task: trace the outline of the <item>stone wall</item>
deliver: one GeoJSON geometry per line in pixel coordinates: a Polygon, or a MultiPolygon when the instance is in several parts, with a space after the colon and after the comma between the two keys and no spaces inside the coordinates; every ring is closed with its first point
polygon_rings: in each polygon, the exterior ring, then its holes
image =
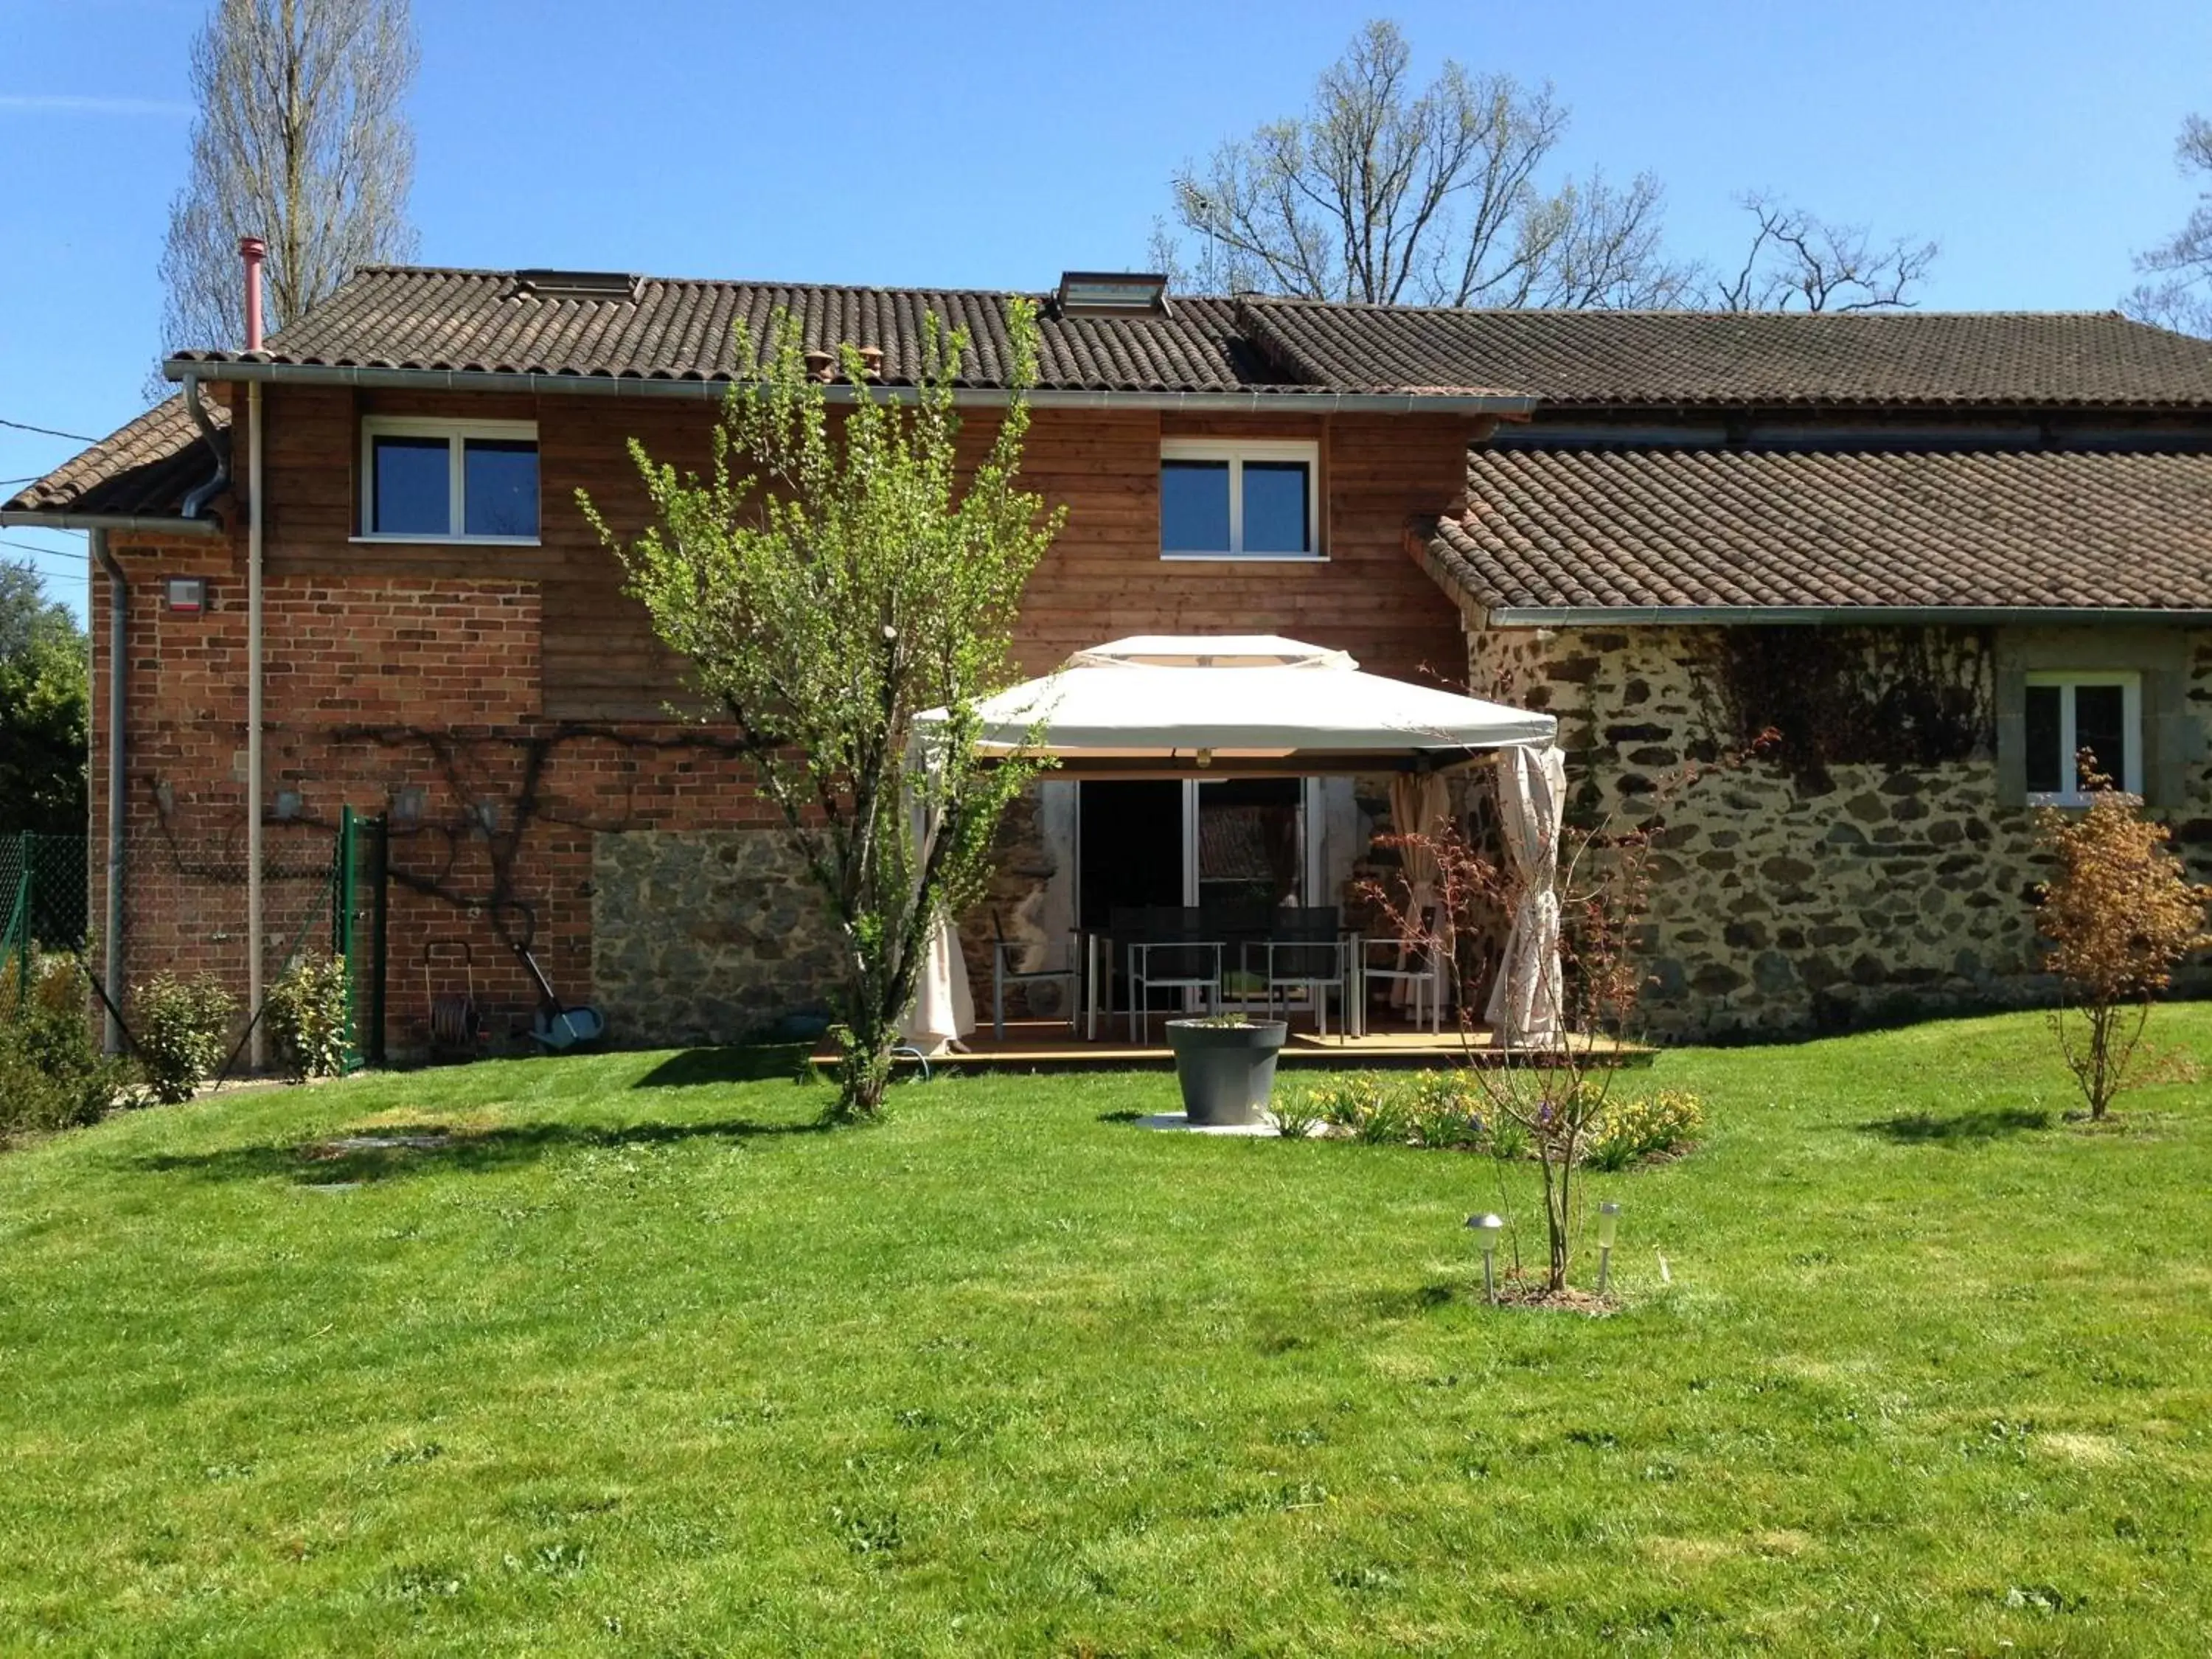
{"type": "MultiPolygon", "coordinates": [[[[1757,758],[1711,771],[1670,795],[1684,769],[1737,750],[1742,734],[1728,730],[1719,633],[1709,628],[1510,629],[1470,627],[1470,681],[1476,694],[1559,714],[1577,818],[1641,820],[1662,796],[1645,943],[1650,975],[1642,1013],[1653,1035],[1675,1037],[1778,1035],[2048,1000],[2053,988],[2037,964],[2032,890],[2045,873],[2034,851],[2035,811],[2002,786],[1995,725],[1972,753],[1935,765],[1873,763],[1845,758],[1808,770],[1757,758]]],[[[2212,715],[2212,634],[2147,629],[2115,647],[2187,661],[2166,800],[2153,800],[2199,880],[2212,875],[2212,768],[2206,765],[2201,731],[2212,715]]],[[[1938,641],[1928,656],[1994,687],[2010,647],[2002,633],[1984,647],[1960,636],[1938,641]]]]}
{"type": "Polygon", "coordinates": [[[593,838],[592,919],[593,993],[625,1045],[645,1046],[720,1043],[765,1033],[787,1013],[827,1013],[841,971],[818,896],[783,836],[765,829],[718,831],[631,831],[600,833],[593,838]]]}

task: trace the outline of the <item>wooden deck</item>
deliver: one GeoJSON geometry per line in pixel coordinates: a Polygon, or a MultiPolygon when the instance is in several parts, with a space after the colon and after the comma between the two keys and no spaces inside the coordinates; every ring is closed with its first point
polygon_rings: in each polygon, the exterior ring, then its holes
{"type": "MultiPolygon", "coordinates": [[[[1128,1042],[1126,1016],[1115,1019],[1110,1036],[1104,1030],[1095,1042],[1072,1036],[1061,1020],[1008,1020],[1005,1042],[994,1041],[988,1024],[964,1042],[963,1051],[930,1058],[932,1068],[951,1066],[984,1070],[1130,1070],[1172,1068],[1173,1053],[1165,1042],[1163,1014],[1149,1022],[1140,1042],[1128,1042]]],[[[1395,1025],[1350,1038],[1334,1030],[1326,1036],[1295,1024],[1279,1055],[1280,1065],[1358,1069],[1419,1068],[1462,1063],[1496,1064],[1505,1057],[1486,1029],[1473,1032],[1463,1043],[1462,1034],[1448,1023],[1440,1034],[1395,1025]]],[[[1605,1048],[1618,1050],[1629,1064],[1648,1057],[1649,1051],[1601,1039],[1605,1048]]],[[[814,1057],[819,1065],[835,1064],[838,1053],[826,1044],[814,1057]]],[[[896,1062],[908,1067],[918,1063],[908,1054],[896,1062]]]]}

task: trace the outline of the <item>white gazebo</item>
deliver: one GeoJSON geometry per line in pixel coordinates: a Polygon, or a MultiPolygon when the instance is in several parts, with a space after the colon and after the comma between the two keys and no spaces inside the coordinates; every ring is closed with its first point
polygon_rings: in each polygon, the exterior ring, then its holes
{"type": "MultiPolygon", "coordinates": [[[[1395,771],[1392,809],[1401,832],[1437,834],[1448,807],[1436,771],[1492,753],[1501,764],[1500,798],[1507,846],[1527,890],[1512,921],[1504,968],[1486,1014],[1506,1042],[1548,1042],[1558,1028],[1559,906],[1549,881],[1565,796],[1555,717],[1364,672],[1347,653],[1273,635],[1134,636],[1078,652],[1051,674],[1014,686],[977,704],[985,750],[1051,757],[1060,771],[1079,778],[1319,775],[1350,771],[1395,771]]],[[[974,1028],[961,956],[949,921],[941,927],[908,1031],[924,1048],[936,1047],[974,1028]]],[[[942,708],[920,717],[922,741],[948,717],[942,708]]]]}

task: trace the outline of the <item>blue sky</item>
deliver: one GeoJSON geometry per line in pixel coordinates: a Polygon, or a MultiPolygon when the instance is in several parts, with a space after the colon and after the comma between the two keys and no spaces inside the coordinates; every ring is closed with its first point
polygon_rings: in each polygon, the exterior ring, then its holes
{"type": "MultiPolygon", "coordinates": [[[[1314,3],[902,5],[416,0],[423,65],[410,102],[420,148],[413,204],[425,261],[469,265],[564,264],[680,275],[1044,288],[1065,268],[1139,264],[1173,167],[1261,120],[1291,112],[1372,8],[1314,3]]],[[[1401,21],[1425,70],[1444,57],[1553,85],[1576,113],[1561,167],[1656,173],[1667,185],[1671,246],[1717,258],[1740,246],[1738,192],[1765,186],[1826,215],[1943,244],[1925,303],[1938,307],[2107,307],[2130,285],[2130,254],[2177,227],[2194,197],[2171,160],[2184,113],[2212,108],[2212,6],[2174,1],[1924,0],[1905,8],[1622,3],[1473,5],[1410,0],[1380,11],[1401,21]]],[[[184,176],[189,124],[186,48],[207,8],[195,0],[0,0],[0,170],[13,230],[0,271],[0,419],[102,434],[137,413],[161,313],[156,272],[168,201],[184,176]]],[[[82,538],[7,530],[0,554],[40,546],[57,595],[82,606],[82,538]]],[[[41,471],[74,452],[71,443],[0,428],[0,479],[41,471]]]]}

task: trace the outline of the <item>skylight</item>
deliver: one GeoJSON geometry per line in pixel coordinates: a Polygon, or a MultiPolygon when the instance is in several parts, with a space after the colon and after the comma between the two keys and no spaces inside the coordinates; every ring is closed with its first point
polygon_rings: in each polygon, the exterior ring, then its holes
{"type": "Polygon", "coordinates": [[[538,269],[525,269],[515,271],[518,295],[543,299],[634,301],[638,298],[641,281],[637,276],[619,272],[538,269]]]}
{"type": "Polygon", "coordinates": [[[1064,313],[1101,313],[1117,314],[1164,313],[1167,310],[1167,278],[1164,274],[1064,271],[1057,295],[1058,308],[1064,313]]]}

